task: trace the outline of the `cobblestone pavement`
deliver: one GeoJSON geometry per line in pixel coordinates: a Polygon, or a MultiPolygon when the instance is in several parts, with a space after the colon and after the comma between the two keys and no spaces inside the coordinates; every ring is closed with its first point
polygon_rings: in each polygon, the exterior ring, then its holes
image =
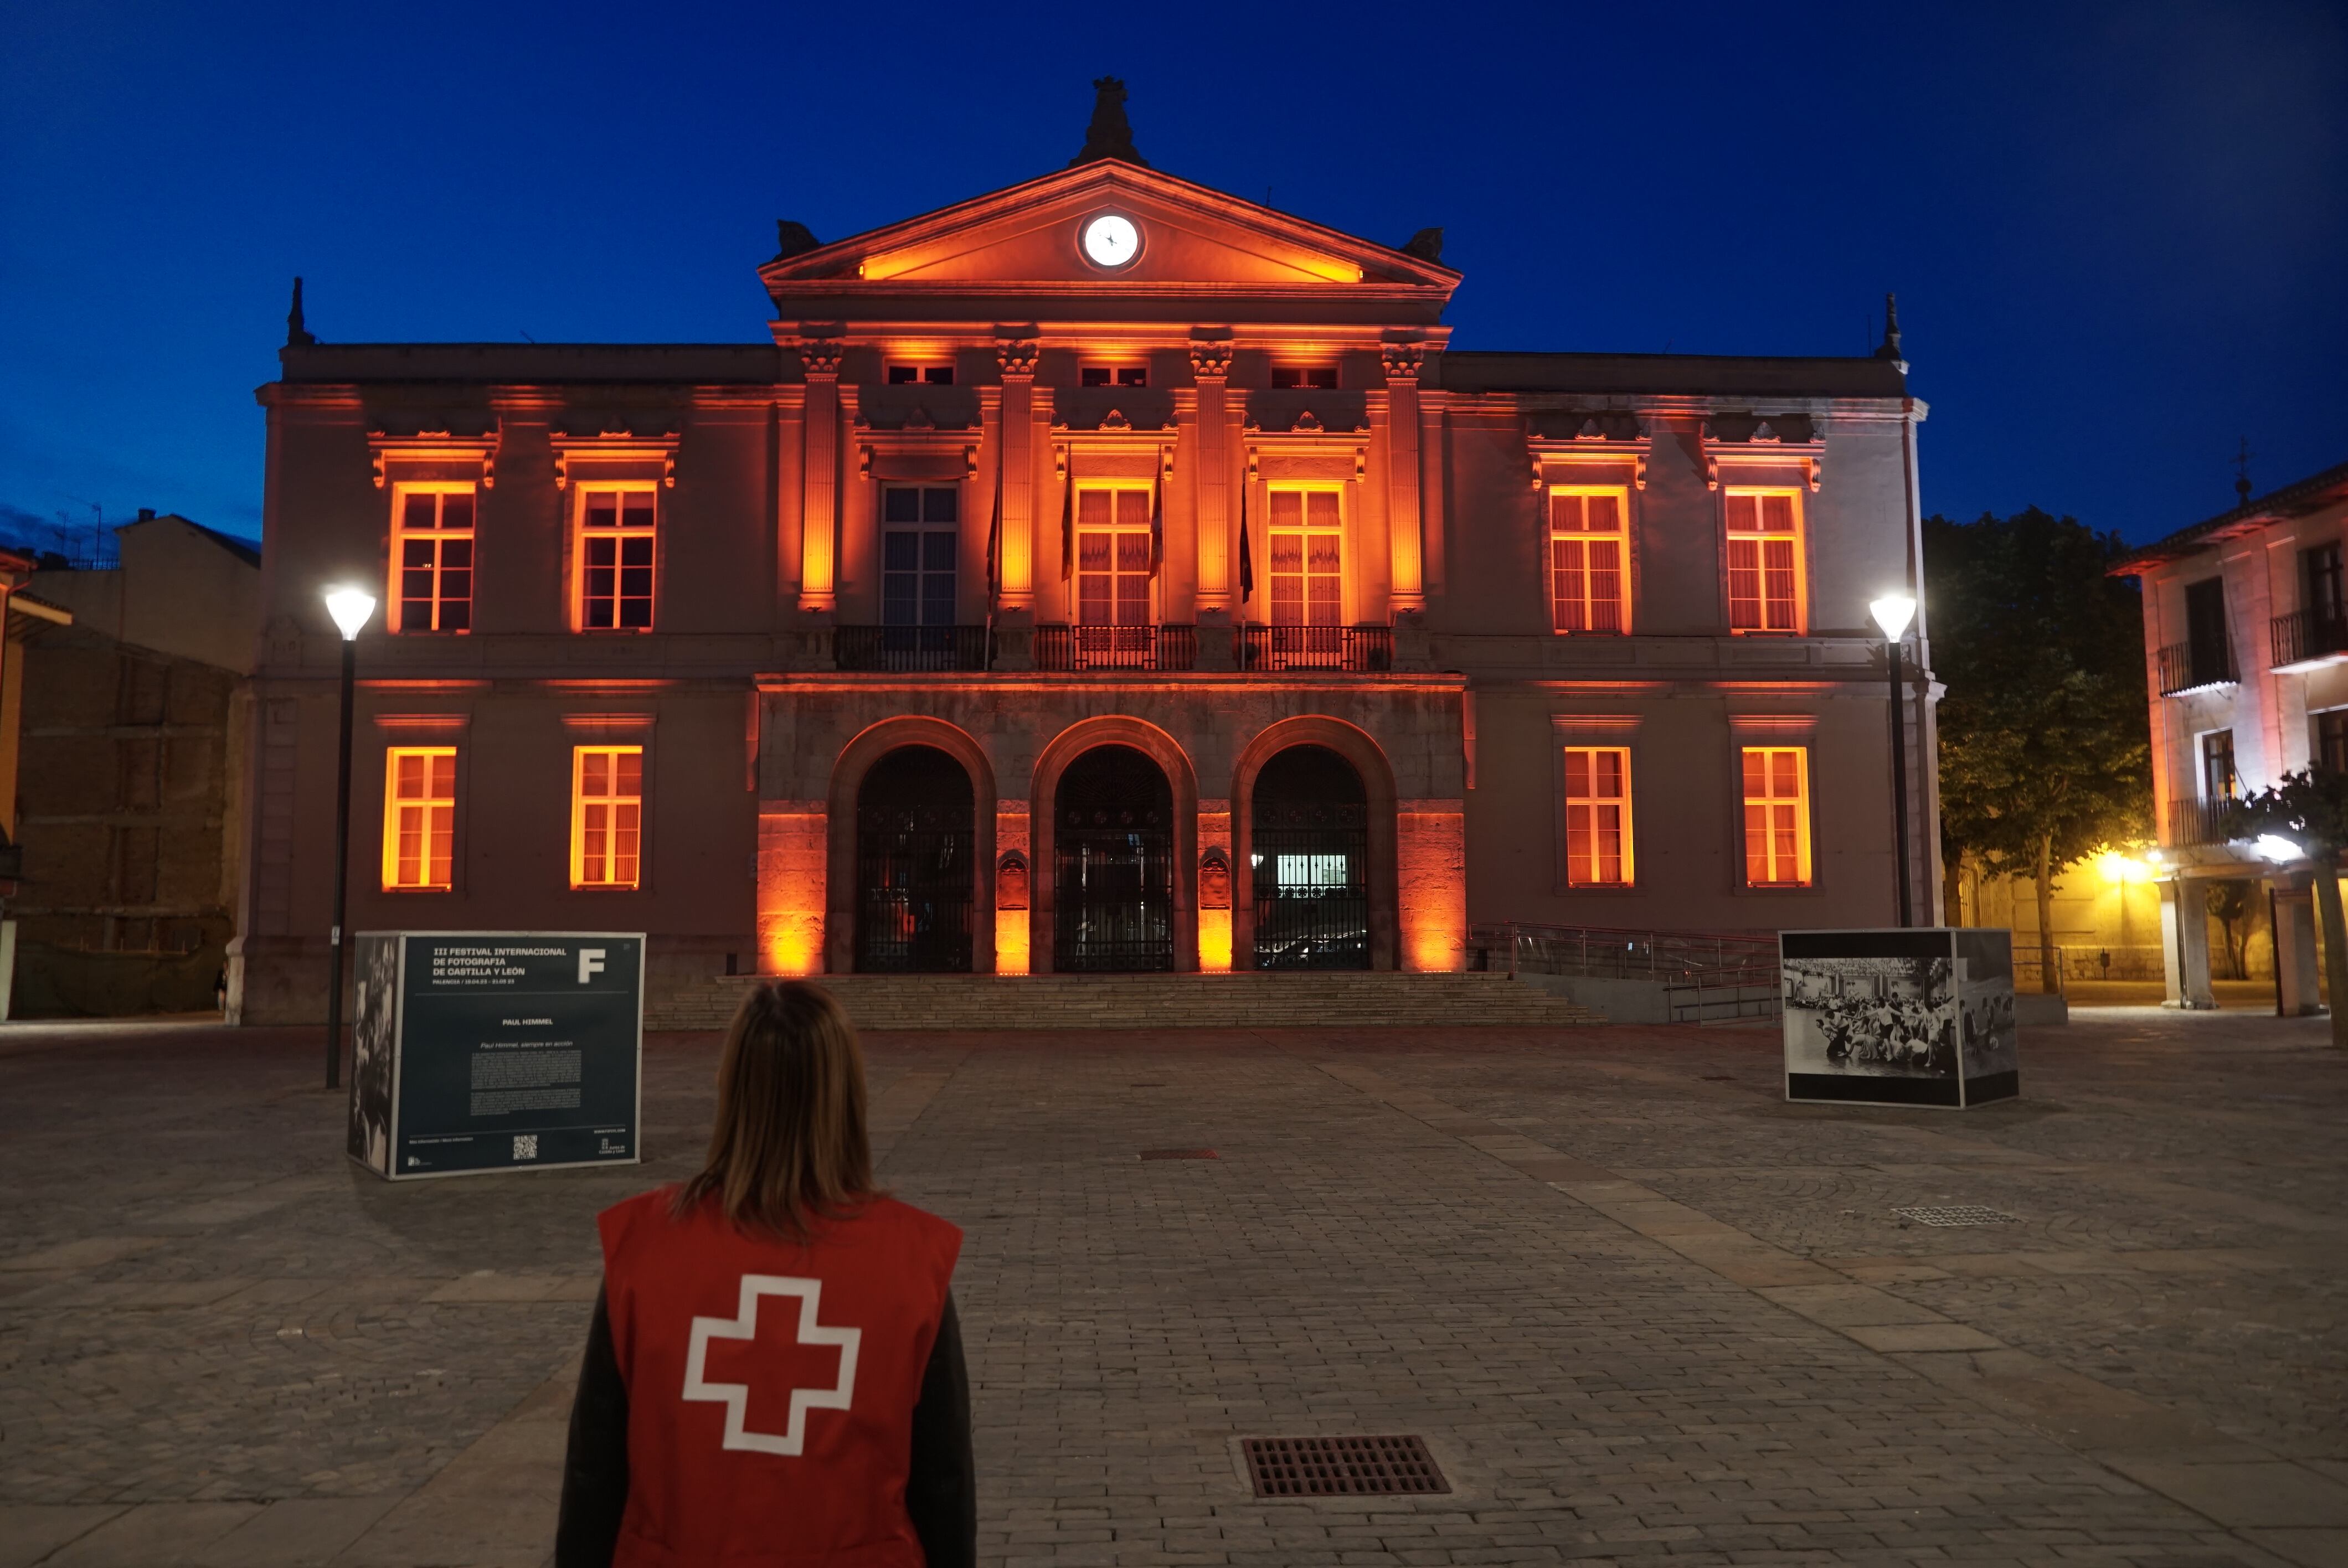
{"type": "MultiPolygon", "coordinates": [[[[2348,1071],[2315,1021],[2108,1009],[2024,1037],[2024,1102],[1961,1113],[1787,1106],[1769,1031],[1682,1029],[874,1037],[869,1043],[884,1179],[969,1233],[958,1285],[975,1388],[983,1561],[1022,1564],[1736,1563],[2126,1563],[2146,1568],[2348,1563],[2348,1071]],[[1242,1436],[1418,1432],[1454,1487],[1440,1497],[1257,1501],[1236,1460],[1242,1436]],[[1952,1229],[1900,1221],[1894,1209],[1984,1204],[2011,1221],[1952,1229]],[[1167,1148],[1216,1150],[1216,1160],[1138,1160],[1167,1148]]],[[[706,1122],[713,1037],[654,1037],[645,1073],[648,1167],[383,1185],[340,1160],[340,1102],[318,1091],[315,1038],[304,1032],[12,1026],[0,1033],[0,1564],[538,1565],[546,1561],[568,1389],[598,1273],[591,1215],[616,1197],[688,1170],[706,1122]]]]}

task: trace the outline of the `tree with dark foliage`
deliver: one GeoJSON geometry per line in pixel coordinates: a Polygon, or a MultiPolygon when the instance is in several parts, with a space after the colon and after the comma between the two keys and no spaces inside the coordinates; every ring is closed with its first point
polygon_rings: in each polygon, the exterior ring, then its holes
{"type": "Polygon", "coordinates": [[[2348,1049],[2348,917],[2344,917],[2338,869],[2343,852],[2348,850],[2348,774],[2314,767],[2286,774],[2275,784],[2228,807],[2219,819],[2218,829],[2228,840],[2251,840],[2270,834],[2296,845],[2316,866],[2313,886],[2322,927],[2324,968],[2331,1007],[2331,1028],[2334,1047],[2348,1049]]]}
{"type": "Polygon", "coordinates": [[[2120,537],[2033,507],[2003,518],[1988,514],[1967,525],[1936,516],[1923,519],[1924,577],[1934,672],[1947,688],[1938,712],[1941,825],[1948,900],[1953,907],[1961,865],[1968,856],[1989,876],[2034,877],[2044,990],[2057,989],[2052,924],[2053,885],[2065,869],[2105,845],[2147,836],[2150,815],[2150,760],[2141,600],[2135,582],[2106,575],[2109,564],[2127,550],[2120,537]]]}

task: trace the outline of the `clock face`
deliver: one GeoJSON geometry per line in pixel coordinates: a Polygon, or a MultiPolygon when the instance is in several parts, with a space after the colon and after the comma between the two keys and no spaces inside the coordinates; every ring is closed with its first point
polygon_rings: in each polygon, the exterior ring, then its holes
{"type": "Polygon", "coordinates": [[[1140,236],[1132,220],[1121,215],[1107,214],[1091,219],[1083,228],[1081,241],[1086,255],[1096,264],[1105,268],[1123,267],[1138,255],[1140,236]]]}

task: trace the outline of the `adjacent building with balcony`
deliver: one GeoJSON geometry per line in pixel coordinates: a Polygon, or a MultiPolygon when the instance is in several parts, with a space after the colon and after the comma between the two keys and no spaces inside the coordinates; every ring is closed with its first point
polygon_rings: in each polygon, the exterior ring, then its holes
{"type": "MultiPolygon", "coordinates": [[[[1865,606],[1917,582],[1916,426],[1895,330],[1871,357],[1713,357],[1454,349],[1438,231],[1395,249],[1151,170],[1131,146],[1113,88],[1067,169],[830,244],[788,222],[760,277],[776,310],[765,343],[712,345],[323,344],[296,319],[267,408],[265,596],[234,1003],[252,1021],[322,1015],[331,879],[337,643],[319,592],[344,580],[371,585],[386,607],[360,641],[353,927],[645,930],[656,988],[725,972],[1459,968],[1472,921],[1746,932],[1889,924],[1897,904],[1885,651],[1865,606]]],[[[1931,686],[1920,673],[1908,713],[1913,889],[1927,919],[1938,892],[1931,686]]]]}
{"type": "Polygon", "coordinates": [[[2137,578],[2143,587],[2147,662],[2154,688],[2149,725],[2161,848],[2164,959],[2169,1000],[2183,1007],[2212,1006],[2204,898],[2211,880],[2260,877],[2275,896],[2274,950],[2285,1012],[2307,1012],[2319,1005],[2310,867],[2287,856],[2281,865],[2250,844],[2227,841],[2219,825],[2227,804],[2305,767],[2348,768],[2348,599],[2343,599],[2343,547],[2348,529],[2348,465],[2341,465],[2253,499],[2246,492],[2239,506],[2146,547],[2114,565],[2114,572],[2137,578]]]}

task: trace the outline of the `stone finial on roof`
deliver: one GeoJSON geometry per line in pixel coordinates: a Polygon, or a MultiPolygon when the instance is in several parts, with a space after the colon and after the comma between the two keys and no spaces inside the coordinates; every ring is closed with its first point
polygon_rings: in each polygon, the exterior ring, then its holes
{"type": "Polygon", "coordinates": [[[1874,357],[1890,362],[1904,374],[1908,366],[1903,355],[1901,335],[1897,314],[1896,293],[1887,292],[1884,338],[1875,352],[1874,357]]]}
{"type": "Polygon", "coordinates": [[[1403,253],[1437,264],[1441,264],[1445,231],[1441,226],[1420,229],[1401,249],[1403,253]]]}
{"type": "Polygon", "coordinates": [[[1068,163],[1071,168],[1103,159],[1121,159],[1147,169],[1149,165],[1134,146],[1131,128],[1123,107],[1128,95],[1122,79],[1107,77],[1094,81],[1097,96],[1083,149],[1068,163]]]}
{"type": "Polygon", "coordinates": [[[287,346],[299,346],[314,344],[317,340],[305,327],[304,306],[304,282],[300,275],[294,279],[290,311],[287,319],[287,346]]]}
{"type": "Polygon", "coordinates": [[[819,248],[821,243],[804,224],[795,220],[778,219],[777,222],[778,250],[774,261],[783,261],[819,248]]]}

